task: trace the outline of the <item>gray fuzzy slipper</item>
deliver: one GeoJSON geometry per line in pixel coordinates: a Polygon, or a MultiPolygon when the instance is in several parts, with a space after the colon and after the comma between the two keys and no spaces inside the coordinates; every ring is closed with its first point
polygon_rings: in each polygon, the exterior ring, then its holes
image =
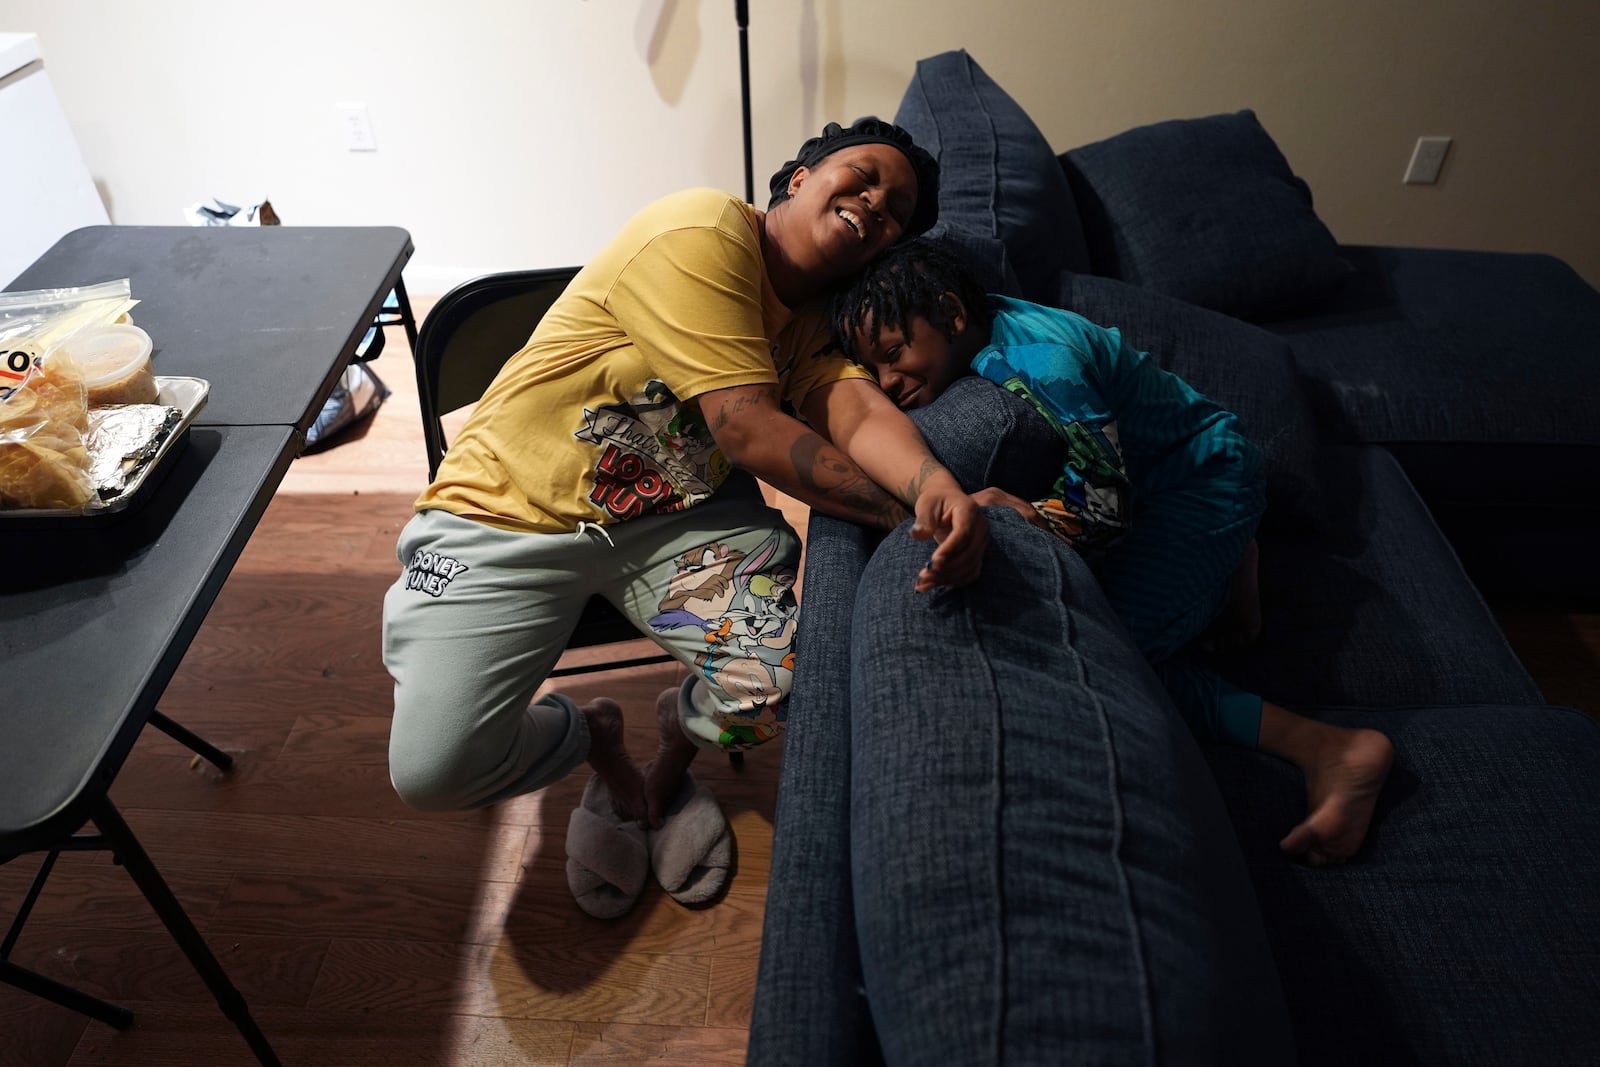
{"type": "Polygon", "coordinates": [[[635,820],[624,821],[614,810],[607,786],[595,774],[586,785],[580,804],[570,815],[566,843],[568,884],[579,907],[592,916],[604,919],[617,918],[629,911],[638,899],[648,875],[649,861],[645,831],[641,823],[635,820]]]}
{"type": "Polygon", "coordinates": [[[687,774],[683,787],[666,814],[662,827],[647,834],[651,865],[662,888],[678,902],[688,905],[700,905],[713,901],[727,886],[733,862],[733,839],[731,829],[710,788],[699,784],[687,774]]]}

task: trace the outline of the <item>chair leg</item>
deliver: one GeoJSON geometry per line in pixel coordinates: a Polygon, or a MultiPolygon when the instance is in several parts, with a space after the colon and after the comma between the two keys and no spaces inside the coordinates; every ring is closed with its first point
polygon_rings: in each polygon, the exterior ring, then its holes
{"type": "Polygon", "coordinates": [[[157,710],[151,713],[149,722],[165,733],[212,763],[222,771],[226,773],[233,767],[233,758],[157,710]]]}
{"type": "Polygon", "coordinates": [[[109,799],[104,797],[92,817],[94,822],[166,927],[202,978],[226,1017],[234,1023],[263,1067],[281,1067],[281,1062],[251,1015],[244,999],[234,986],[133,833],[109,799]]]}

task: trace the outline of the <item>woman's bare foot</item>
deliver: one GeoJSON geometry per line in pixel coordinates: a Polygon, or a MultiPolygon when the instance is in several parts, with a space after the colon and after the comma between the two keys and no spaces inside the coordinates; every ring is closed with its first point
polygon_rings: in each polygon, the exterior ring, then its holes
{"type": "Polygon", "coordinates": [[[660,741],[656,756],[644,767],[643,790],[647,811],[647,826],[659,830],[667,810],[680,791],[688,769],[698,750],[683,730],[678,711],[679,688],[675,686],[665,690],[657,697],[656,712],[660,741]]]}
{"type": "Polygon", "coordinates": [[[590,737],[588,761],[609,791],[614,809],[625,820],[643,820],[647,814],[644,780],[625,748],[623,716],[620,706],[611,699],[598,698],[580,709],[587,721],[590,737]]]}
{"type": "Polygon", "coordinates": [[[1377,800],[1394,760],[1393,744],[1386,735],[1371,729],[1349,729],[1313,723],[1314,729],[1305,731],[1306,743],[1291,759],[1301,767],[1306,779],[1309,814],[1280,841],[1280,848],[1316,867],[1342,863],[1356,853],[1366,837],[1377,800]]]}

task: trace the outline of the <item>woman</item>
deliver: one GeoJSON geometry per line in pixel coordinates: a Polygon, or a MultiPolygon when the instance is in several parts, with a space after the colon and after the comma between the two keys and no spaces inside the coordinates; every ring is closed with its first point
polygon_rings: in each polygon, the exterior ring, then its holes
{"type": "Polygon", "coordinates": [[[825,307],[806,307],[903,237],[926,231],[937,216],[937,163],[900,128],[868,117],[846,128],[832,123],[773,176],[766,213],[726,193],[701,188],[671,195],[645,208],[581,271],[481,399],[399,539],[405,572],[385,598],[384,659],[396,683],[390,761],[394,787],[410,805],[427,810],[469,809],[544,787],[588,759],[622,817],[659,826],[698,749],[743,750],[778,735],[792,676],[798,539],[742,470],[821,511],[886,530],[914,513],[916,535],[939,542],[915,588],[963,585],[975,578],[988,534],[982,515],[872,378],[833,349],[825,307]],[[658,701],[661,748],[641,775],[623,747],[621,709],[604,698],[581,708],[559,693],[528,703],[553,667],[583,606],[598,593],[694,672],[658,701]]]}

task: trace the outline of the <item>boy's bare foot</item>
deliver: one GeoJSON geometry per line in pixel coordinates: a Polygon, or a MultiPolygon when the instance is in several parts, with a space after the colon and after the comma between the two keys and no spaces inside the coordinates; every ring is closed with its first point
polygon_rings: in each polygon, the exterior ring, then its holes
{"type": "Polygon", "coordinates": [[[678,713],[679,687],[675,686],[662,691],[658,696],[656,712],[660,741],[656,756],[644,767],[643,790],[647,813],[647,825],[653,829],[660,829],[667,810],[682,788],[686,773],[698,750],[683,730],[678,713]]]}
{"type": "Polygon", "coordinates": [[[1301,857],[1313,867],[1344,863],[1360,848],[1369,828],[1375,805],[1393,763],[1394,749],[1389,737],[1372,729],[1348,729],[1318,724],[1324,734],[1299,763],[1306,779],[1309,814],[1281,840],[1280,847],[1289,854],[1301,857]]]}
{"type": "Polygon", "coordinates": [[[614,809],[625,820],[643,820],[647,814],[644,780],[625,748],[622,710],[615,701],[599,698],[580,708],[587,721],[590,737],[588,761],[609,791],[614,809]]]}

